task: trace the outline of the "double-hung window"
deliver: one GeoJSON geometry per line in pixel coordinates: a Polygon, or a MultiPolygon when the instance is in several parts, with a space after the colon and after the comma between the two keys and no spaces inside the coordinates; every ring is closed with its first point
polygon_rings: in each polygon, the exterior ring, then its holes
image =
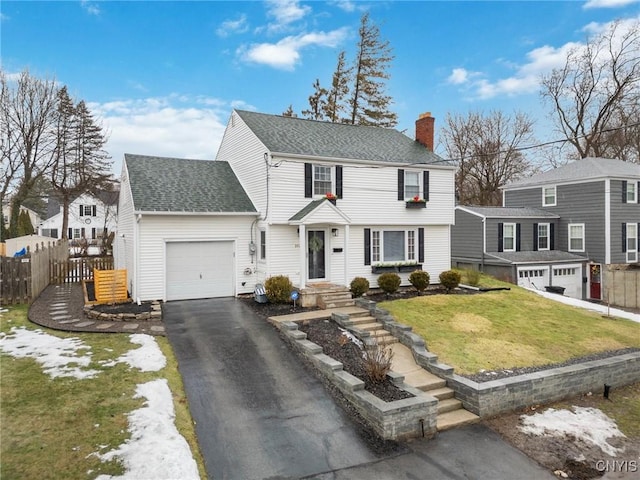
{"type": "Polygon", "coordinates": [[[630,263],[634,263],[638,261],[638,224],[634,223],[627,223],[625,228],[626,234],[625,247],[626,245],[626,261],[630,263]]]}
{"type": "Polygon", "coordinates": [[[542,205],[546,207],[549,206],[556,206],[556,186],[552,186],[548,187],[543,187],[542,192],[543,197],[542,200],[542,205]]]}
{"type": "Polygon", "coordinates": [[[568,224],[568,250],[571,252],[585,252],[585,228],[584,224],[568,224]]]}
{"type": "Polygon", "coordinates": [[[373,230],[371,233],[371,260],[374,262],[412,262],[417,260],[416,255],[417,247],[416,236],[416,230],[373,230]]]}
{"type": "Polygon", "coordinates": [[[79,212],[81,217],[95,217],[97,213],[96,205],[80,205],[79,212]]]}
{"type": "Polygon", "coordinates": [[[638,203],[638,198],[637,183],[633,181],[623,181],[623,203],[638,203]]]}
{"type": "Polygon", "coordinates": [[[507,252],[516,250],[516,244],[515,240],[516,234],[516,223],[504,223],[503,228],[503,251],[507,252]]]}
{"type": "Polygon", "coordinates": [[[550,235],[550,223],[539,223],[537,227],[538,228],[537,237],[537,243],[538,241],[537,248],[539,250],[550,250],[549,234],[550,235]]]}
{"type": "Polygon", "coordinates": [[[313,165],[313,191],[314,195],[324,195],[328,193],[333,193],[333,187],[332,168],[328,166],[320,165],[313,165]]]}
{"type": "Polygon", "coordinates": [[[421,188],[420,179],[421,175],[419,172],[411,171],[405,171],[404,187],[405,193],[405,199],[409,200],[415,197],[421,197],[421,188]]]}

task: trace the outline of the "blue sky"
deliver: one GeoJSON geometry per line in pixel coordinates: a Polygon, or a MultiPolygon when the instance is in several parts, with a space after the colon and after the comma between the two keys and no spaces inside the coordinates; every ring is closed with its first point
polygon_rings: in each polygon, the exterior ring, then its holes
{"type": "Polygon", "coordinates": [[[540,142],[558,138],[549,125],[548,111],[540,102],[538,77],[560,63],[567,49],[577,45],[615,19],[640,19],[639,0],[612,0],[520,2],[450,1],[248,1],[52,1],[48,2],[3,0],[0,4],[0,52],[3,72],[11,76],[26,68],[35,76],[53,78],[65,85],[76,99],[85,99],[110,133],[107,151],[112,155],[116,174],[120,172],[123,153],[214,159],[232,108],[240,108],[280,115],[291,103],[297,113],[306,108],[315,78],[329,85],[339,51],[344,50],[352,60],[361,14],[368,10],[395,53],[388,87],[399,121],[398,128],[413,137],[414,123],[420,113],[430,111],[436,118],[436,143],[447,112],[464,114],[473,110],[528,111],[536,120],[536,136],[540,142]]]}

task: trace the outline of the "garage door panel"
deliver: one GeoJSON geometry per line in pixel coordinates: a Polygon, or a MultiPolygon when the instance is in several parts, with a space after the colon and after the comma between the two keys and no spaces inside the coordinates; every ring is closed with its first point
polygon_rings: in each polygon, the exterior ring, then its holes
{"type": "Polygon", "coordinates": [[[166,273],[167,283],[167,300],[177,300],[234,296],[234,267],[233,242],[212,242],[175,242],[167,243],[166,273]]]}
{"type": "Polygon", "coordinates": [[[549,266],[536,266],[534,267],[518,267],[518,285],[527,288],[536,288],[541,289],[548,285],[549,279],[549,266]]]}
{"type": "Polygon", "coordinates": [[[582,288],[583,284],[582,279],[582,266],[579,264],[569,264],[565,265],[556,265],[553,267],[552,278],[552,284],[555,286],[559,286],[565,288],[564,295],[581,299],[582,297],[582,288]]]}

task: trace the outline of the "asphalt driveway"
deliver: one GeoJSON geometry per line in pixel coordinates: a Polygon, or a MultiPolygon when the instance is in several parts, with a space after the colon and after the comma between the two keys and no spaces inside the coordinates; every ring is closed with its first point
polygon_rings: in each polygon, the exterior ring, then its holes
{"type": "Polygon", "coordinates": [[[333,401],[319,380],[302,367],[299,360],[279,337],[275,329],[257,316],[239,300],[226,298],[166,303],[163,314],[167,334],[176,354],[208,475],[216,479],[262,479],[275,477],[297,478],[379,460],[356,432],[349,418],[333,401]]]}
{"type": "Polygon", "coordinates": [[[199,442],[209,477],[219,479],[271,479],[275,478],[368,479],[539,479],[555,477],[505,442],[487,427],[476,425],[442,433],[432,440],[417,440],[409,443],[403,454],[382,458],[376,456],[358,434],[350,418],[335,404],[318,379],[301,365],[299,360],[280,338],[275,330],[239,300],[227,298],[166,303],[163,314],[168,337],[177,357],[199,442]]]}

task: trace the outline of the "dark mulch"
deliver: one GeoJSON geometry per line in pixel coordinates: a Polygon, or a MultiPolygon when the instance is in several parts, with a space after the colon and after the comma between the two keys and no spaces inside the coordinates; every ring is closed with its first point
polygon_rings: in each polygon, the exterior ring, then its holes
{"type": "MultiPolygon", "coordinates": [[[[117,304],[97,304],[92,306],[93,310],[103,313],[115,314],[124,313],[137,314],[146,313],[150,313],[152,310],[151,302],[144,302],[139,305],[131,300],[129,302],[117,304]]],[[[93,281],[86,281],[84,284],[87,295],[87,299],[91,302],[96,301],[95,290],[95,285],[93,281]]]]}
{"type": "Polygon", "coordinates": [[[413,397],[413,395],[397,387],[388,378],[381,382],[373,382],[367,374],[361,348],[344,336],[343,332],[335,322],[328,320],[306,322],[299,329],[306,333],[308,340],[321,346],[325,354],[343,364],[343,370],[365,382],[365,389],[379,398],[387,402],[413,397]]]}
{"type": "Polygon", "coordinates": [[[421,292],[416,291],[414,287],[403,287],[393,294],[387,294],[379,290],[371,290],[363,298],[373,301],[377,303],[380,302],[414,298],[419,296],[438,295],[446,294],[453,295],[470,295],[483,293],[482,291],[459,288],[449,292],[443,287],[439,285],[434,285],[428,287],[425,291],[421,292]]]}
{"type": "Polygon", "coordinates": [[[294,305],[293,303],[282,304],[262,303],[257,303],[252,295],[246,295],[237,297],[248,306],[256,313],[262,317],[266,318],[274,316],[279,316],[302,312],[319,310],[319,307],[302,307],[298,304],[294,305]]]}

